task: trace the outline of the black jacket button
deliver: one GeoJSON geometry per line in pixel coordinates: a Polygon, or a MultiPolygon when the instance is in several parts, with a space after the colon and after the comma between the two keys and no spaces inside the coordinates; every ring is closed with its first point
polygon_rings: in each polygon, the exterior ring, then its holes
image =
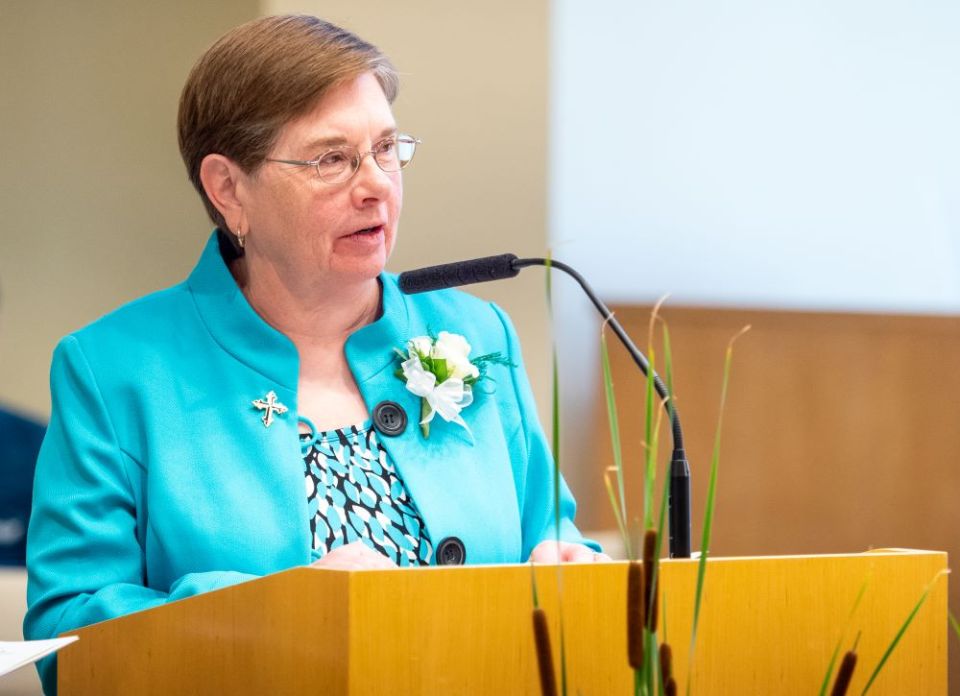
{"type": "Polygon", "coordinates": [[[464,565],[466,557],[466,552],[464,544],[459,538],[451,536],[445,538],[438,543],[436,550],[436,565],[464,565]]]}
{"type": "Polygon", "coordinates": [[[389,401],[382,401],[375,406],[372,416],[374,428],[384,435],[392,437],[400,435],[405,430],[407,423],[407,417],[402,407],[395,402],[389,401]]]}

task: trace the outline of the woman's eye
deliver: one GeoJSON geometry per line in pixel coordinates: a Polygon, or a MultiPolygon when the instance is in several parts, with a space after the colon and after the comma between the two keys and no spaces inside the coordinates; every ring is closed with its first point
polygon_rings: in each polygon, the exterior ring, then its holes
{"type": "Polygon", "coordinates": [[[320,157],[317,164],[322,167],[337,166],[344,164],[347,159],[345,155],[342,151],[331,151],[320,157]]]}

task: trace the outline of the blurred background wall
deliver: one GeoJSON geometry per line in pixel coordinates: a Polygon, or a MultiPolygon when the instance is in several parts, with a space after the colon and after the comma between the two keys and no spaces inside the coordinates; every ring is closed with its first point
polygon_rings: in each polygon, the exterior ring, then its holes
{"type": "MultiPolygon", "coordinates": [[[[917,422],[896,412],[920,397],[910,393],[911,371],[953,370],[952,326],[960,306],[960,77],[960,8],[944,0],[918,4],[898,1],[672,3],[565,0],[472,4],[422,0],[403,3],[281,0],[144,3],[0,0],[0,401],[44,419],[48,412],[47,369],[56,339],[125,301],[181,280],[194,264],[210,226],[184,172],[175,141],[176,104],[184,78],[201,51],[228,28],[260,14],[297,11],[319,14],[376,42],[395,60],[404,82],[395,108],[400,125],[425,141],[405,177],[405,210],[392,270],[504,251],[540,256],[549,245],[557,257],[577,265],[642,335],[646,306],[668,291],[678,326],[678,402],[698,443],[709,435],[717,408],[707,387],[719,376],[721,336],[738,328],[748,311],[761,338],[742,355],[759,369],[743,379],[730,404],[729,483],[721,482],[717,545],[721,552],[859,551],[866,546],[930,542],[960,551],[952,512],[954,478],[946,478],[933,509],[927,497],[892,493],[912,487],[908,472],[917,422]],[[796,486],[796,481],[821,481],[797,460],[808,454],[790,442],[818,442],[831,429],[844,444],[842,461],[818,449],[818,463],[887,482],[883,491],[862,494],[855,521],[838,513],[859,490],[854,482],[834,497],[827,485],[796,486]],[[773,398],[792,425],[778,450],[743,446],[752,413],[767,412],[773,398]],[[812,367],[841,376],[860,355],[897,373],[863,374],[842,388],[804,378],[822,340],[835,347],[830,361],[812,367]],[[879,384],[889,402],[861,427],[825,417],[832,399],[870,399],[879,384]],[[829,536],[819,547],[797,520],[801,509],[854,534],[829,536]],[[909,536],[926,514],[939,536],[909,536]],[[898,445],[877,457],[878,440],[888,436],[898,445]],[[927,336],[922,349],[902,341],[904,334],[927,336]],[[780,500],[790,500],[788,523],[779,526],[780,500]],[[785,380],[767,389],[772,365],[785,380]],[[759,504],[743,506],[736,495],[744,490],[759,504]],[[870,525],[871,507],[886,523],[870,525]]],[[[608,528],[611,522],[598,476],[610,460],[604,416],[598,411],[597,322],[570,283],[557,278],[555,302],[561,366],[563,464],[588,527],[608,528]]],[[[545,309],[542,272],[530,270],[511,282],[476,287],[475,292],[503,304],[520,330],[541,413],[548,415],[550,327],[545,309]]],[[[955,431],[960,409],[950,380],[931,377],[940,414],[923,436],[923,462],[952,470],[960,461],[955,431]]],[[[625,437],[637,451],[637,387],[626,364],[616,356],[625,437]]],[[[695,486],[705,483],[705,456],[697,452],[695,486]]],[[[695,531],[701,509],[702,489],[696,488],[695,531]]]]}
{"type": "MultiPolygon", "coordinates": [[[[841,312],[955,314],[960,310],[960,97],[960,5],[946,1],[835,2],[735,0],[722,3],[669,3],[555,0],[552,11],[550,236],[557,258],[573,258],[609,302],[649,304],[669,293],[668,306],[740,307],[841,312]]],[[[577,290],[557,282],[566,312],[557,334],[565,364],[596,363],[598,323],[577,290]]],[[[568,403],[584,404],[594,399],[594,384],[568,379],[568,403]]],[[[588,441],[589,418],[565,421],[572,445],[588,441]]]]}

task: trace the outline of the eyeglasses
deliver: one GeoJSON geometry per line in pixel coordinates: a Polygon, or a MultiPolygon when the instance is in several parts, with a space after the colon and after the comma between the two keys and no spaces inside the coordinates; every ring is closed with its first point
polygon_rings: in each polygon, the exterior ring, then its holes
{"type": "Polygon", "coordinates": [[[332,149],[313,160],[293,160],[266,158],[266,161],[294,165],[315,167],[319,178],[326,183],[335,184],[346,182],[357,172],[365,156],[371,155],[379,168],[388,173],[399,171],[408,165],[412,160],[420,140],[405,134],[397,134],[376,143],[371,150],[362,153],[354,146],[344,146],[332,149]]]}

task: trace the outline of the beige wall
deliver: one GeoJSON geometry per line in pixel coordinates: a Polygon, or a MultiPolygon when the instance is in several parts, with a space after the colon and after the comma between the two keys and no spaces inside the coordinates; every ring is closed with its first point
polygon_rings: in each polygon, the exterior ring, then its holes
{"type": "Polygon", "coordinates": [[[160,3],[132,3],[110,0],[87,3],[43,1],[0,3],[0,232],[0,400],[41,416],[49,410],[47,378],[51,351],[59,337],[132,298],[183,279],[196,258],[210,227],[186,176],[176,146],[175,119],[179,89],[198,54],[227,28],[257,15],[256,0],[176,1],[160,3]]]}
{"type": "MultiPolygon", "coordinates": [[[[186,74],[199,52],[229,27],[255,16],[259,8],[255,0],[169,1],[164,3],[13,1],[0,1],[0,274],[0,401],[45,418],[49,408],[47,377],[50,355],[57,338],[123,302],[181,279],[194,261],[210,227],[179,161],[174,126],[178,94],[186,74]]],[[[24,603],[25,574],[10,569],[0,574],[0,640],[19,640],[24,603]]],[[[41,693],[35,670],[29,666],[2,678],[1,692],[12,696],[41,693]]]]}
{"type": "MultiPolygon", "coordinates": [[[[394,270],[505,251],[542,255],[546,234],[547,2],[453,7],[445,3],[263,2],[245,1],[134,3],[106,0],[84,3],[47,2],[0,3],[0,84],[5,92],[0,121],[0,400],[42,416],[50,410],[47,377],[50,354],[58,338],[127,300],[181,280],[193,265],[210,227],[186,178],[176,147],[175,118],[178,95],[188,69],[206,46],[227,28],[262,13],[301,11],[318,13],[379,44],[393,58],[404,76],[396,109],[400,124],[425,142],[407,176],[401,240],[389,267],[394,270]]],[[[509,284],[477,286],[476,293],[502,303],[517,324],[528,355],[528,367],[542,405],[548,392],[547,333],[541,273],[534,269],[509,284]]]]}

